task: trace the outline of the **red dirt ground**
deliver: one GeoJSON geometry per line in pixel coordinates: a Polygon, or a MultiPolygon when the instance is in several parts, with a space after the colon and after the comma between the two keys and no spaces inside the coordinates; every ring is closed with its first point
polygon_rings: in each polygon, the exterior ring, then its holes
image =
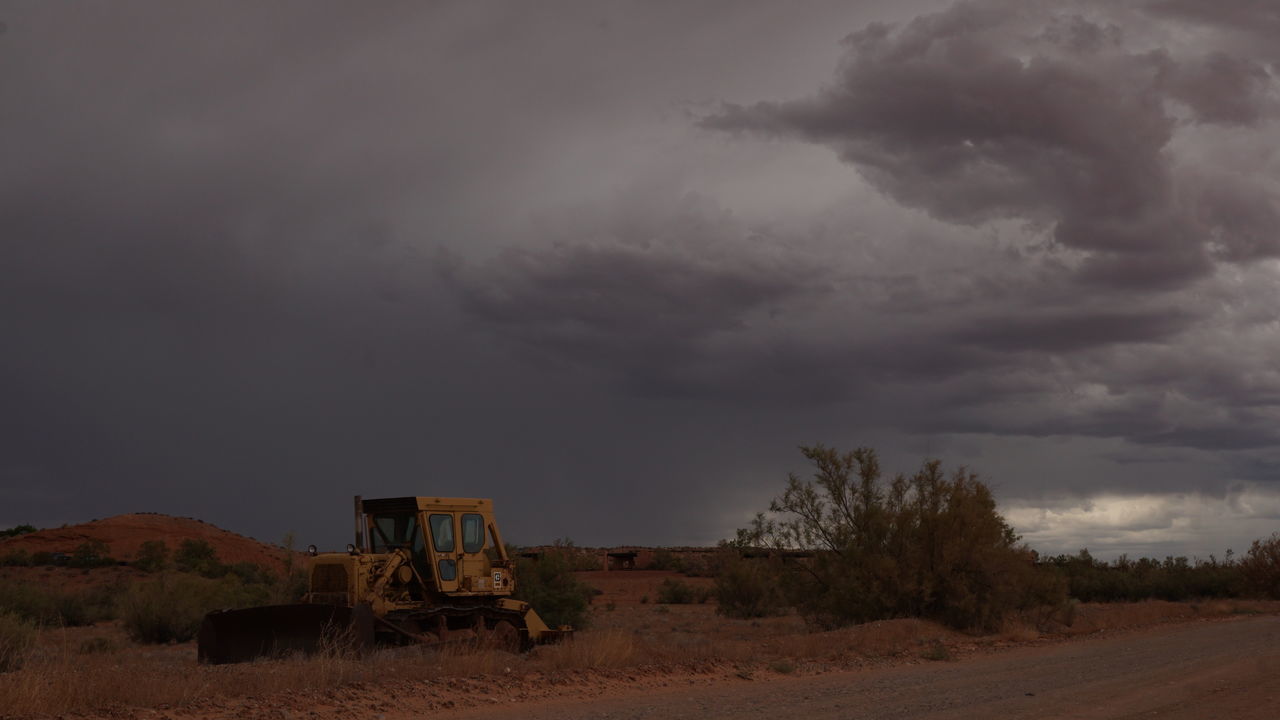
{"type": "Polygon", "coordinates": [[[184,540],[205,540],[214,548],[220,561],[227,564],[245,562],[258,564],[276,571],[283,570],[286,551],[198,520],[159,514],[144,513],[120,515],[77,525],[47,529],[0,541],[0,557],[19,551],[30,553],[44,552],[72,554],[78,546],[89,540],[98,540],[107,544],[110,557],[125,561],[134,561],[142,544],[150,540],[163,540],[174,552],[184,540]]]}
{"type": "Polygon", "coordinates": [[[601,592],[591,601],[596,605],[603,605],[612,602],[618,605],[641,604],[642,599],[649,603],[657,602],[659,589],[665,580],[675,578],[695,588],[713,588],[714,582],[713,578],[687,577],[675,571],[646,570],[613,570],[609,571],[580,571],[575,573],[577,578],[601,592]]]}

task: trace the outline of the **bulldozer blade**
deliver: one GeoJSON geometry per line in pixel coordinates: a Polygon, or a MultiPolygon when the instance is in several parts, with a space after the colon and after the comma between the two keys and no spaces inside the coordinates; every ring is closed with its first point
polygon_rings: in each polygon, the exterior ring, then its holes
{"type": "Polygon", "coordinates": [[[200,663],[217,664],[242,662],[297,653],[309,654],[327,651],[362,651],[373,644],[373,614],[367,605],[352,607],[316,604],[290,604],[213,612],[206,615],[198,635],[198,659],[200,663]]]}

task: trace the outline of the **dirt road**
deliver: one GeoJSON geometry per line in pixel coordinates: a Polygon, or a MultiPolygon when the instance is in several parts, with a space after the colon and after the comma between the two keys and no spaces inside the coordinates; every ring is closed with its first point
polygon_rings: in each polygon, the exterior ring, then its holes
{"type": "Polygon", "coordinates": [[[1070,718],[1083,720],[1133,718],[1272,720],[1280,717],[1280,617],[1262,616],[1173,626],[1041,647],[1029,647],[952,662],[932,662],[874,670],[754,681],[743,680],[702,687],[654,691],[602,698],[555,700],[450,715],[475,720],[518,717],[533,720],[634,720],[682,718],[804,718],[808,720],[878,720],[892,718],[1070,718]]]}

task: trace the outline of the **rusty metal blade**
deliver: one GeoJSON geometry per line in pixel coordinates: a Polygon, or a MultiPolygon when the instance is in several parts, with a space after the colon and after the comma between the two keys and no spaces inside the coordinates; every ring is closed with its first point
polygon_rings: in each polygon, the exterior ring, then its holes
{"type": "Polygon", "coordinates": [[[277,657],[297,652],[309,654],[325,651],[362,651],[373,644],[373,616],[367,605],[353,607],[316,604],[291,604],[212,612],[205,617],[198,636],[198,658],[201,663],[218,664],[250,661],[259,658],[277,657]]]}

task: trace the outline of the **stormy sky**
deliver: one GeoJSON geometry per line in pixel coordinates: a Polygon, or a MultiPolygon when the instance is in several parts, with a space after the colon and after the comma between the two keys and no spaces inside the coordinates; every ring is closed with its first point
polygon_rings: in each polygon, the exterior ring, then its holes
{"type": "Polygon", "coordinates": [[[1024,539],[1043,552],[1220,555],[1280,528],[1280,9],[1265,0],[732,2],[76,3],[4,0],[0,19],[0,525],[52,525],[141,510],[193,516],[269,541],[295,530],[300,543],[345,544],[352,494],[492,496],[508,540],[530,544],[567,536],[582,544],[712,544],[743,524],[804,467],[797,445],[875,446],[888,470],[911,472],[927,457],[979,471],[1024,539]]]}

